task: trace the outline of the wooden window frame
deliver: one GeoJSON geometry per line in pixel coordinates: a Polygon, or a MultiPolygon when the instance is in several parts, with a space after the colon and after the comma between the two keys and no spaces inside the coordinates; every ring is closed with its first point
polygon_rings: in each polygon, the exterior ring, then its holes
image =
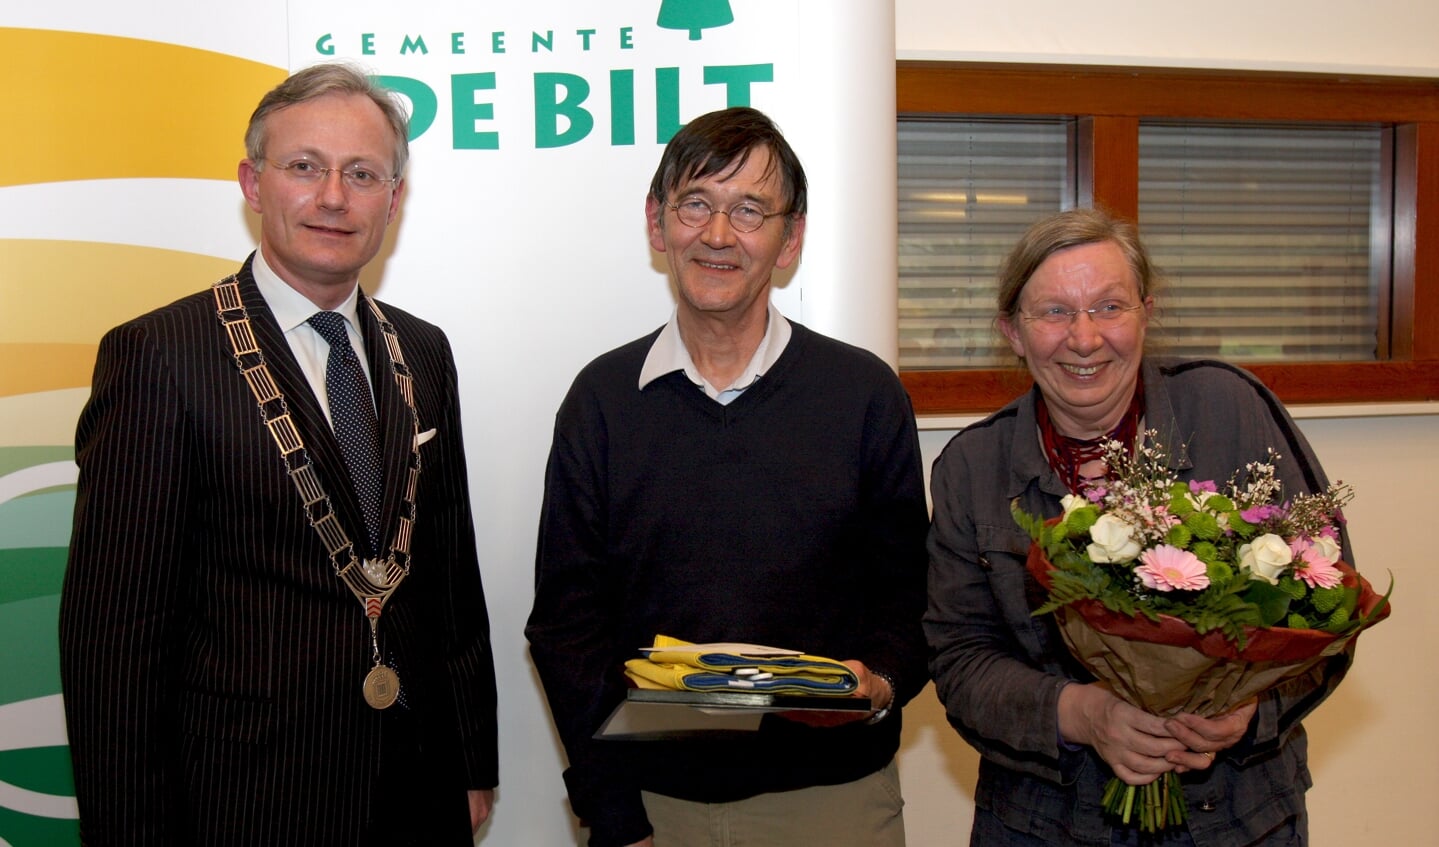
{"type": "MultiPolygon", "coordinates": [[[[1287,404],[1334,404],[1439,401],[1439,79],[1265,72],[901,61],[897,65],[897,114],[903,119],[951,115],[1076,117],[1080,204],[1099,204],[1132,220],[1138,220],[1138,140],[1140,119],[1371,122],[1394,126],[1393,273],[1388,331],[1390,358],[1372,362],[1306,362],[1246,365],[1287,404]]],[[[1030,386],[1028,374],[1018,368],[900,372],[919,415],[983,414],[1001,407],[1030,386]]]]}

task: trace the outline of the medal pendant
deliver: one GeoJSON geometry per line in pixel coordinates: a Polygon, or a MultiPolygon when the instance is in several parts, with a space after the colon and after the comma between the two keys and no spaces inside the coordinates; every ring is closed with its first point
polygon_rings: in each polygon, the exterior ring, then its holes
{"type": "Polygon", "coordinates": [[[367,675],[363,684],[363,695],[366,702],[377,711],[387,709],[396,702],[400,688],[400,682],[398,676],[394,670],[382,664],[377,664],[367,675]]]}
{"type": "Polygon", "coordinates": [[[390,583],[386,568],[386,560],[368,559],[362,563],[362,571],[371,583],[382,589],[389,587],[390,583]]]}

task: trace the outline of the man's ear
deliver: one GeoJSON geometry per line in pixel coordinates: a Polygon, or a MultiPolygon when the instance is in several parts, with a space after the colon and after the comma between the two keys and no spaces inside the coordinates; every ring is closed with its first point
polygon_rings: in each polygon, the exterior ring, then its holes
{"type": "Polygon", "coordinates": [[[659,200],[652,195],[647,195],[645,209],[647,230],[651,247],[658,252],[667,252],[664,240],[664,222],[663,218],[665,207],[659,200]]]}
{"type": "Polygon", "coordinates": [[[237,178],[247,203],[254,212],[258,214],[262,212],[258,190],[259,172],[251,159],[240,160],[237,170],[237,178]]]}
{"type": "Polygon", "coordinates": [[[776,267],[780,269],[786,269],[795,262],[800,255],[807,220],[805,215],[798,215],[785,223],[787,229],[786,240],[775,263],[776,267]]]}

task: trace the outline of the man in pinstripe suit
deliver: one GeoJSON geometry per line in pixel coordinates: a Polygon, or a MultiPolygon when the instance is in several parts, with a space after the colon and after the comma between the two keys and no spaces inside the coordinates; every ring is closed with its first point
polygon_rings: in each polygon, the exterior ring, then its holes
{"type": "Polygon", "coordinates": [[[474,542],[461,433],[455,363],[441,330],[358,290],[359,271],[376,254],[400,201],[407,150],[406,116],[390,96],[352,68],[330,64],[301,71],[264,97],[252,118],[238,177],[247,202],[261,217],[261,245],[231,279],[111,330],[100,344],[92,394],[77,427],[78,497],[61,610],[62,676],[83,839],[89,845],[467,845],[488,814],[497,780],[496,697],[487,616],[474,542]],[[372,406],[364,414],[380,453],[368,467],[384,480],[368,514],[341,442],[326,371],[351,352],[331,347],[310,317],[320,311],[337,312],[365,378],[349,382],[358,400],[367,378],[372,406]]]}

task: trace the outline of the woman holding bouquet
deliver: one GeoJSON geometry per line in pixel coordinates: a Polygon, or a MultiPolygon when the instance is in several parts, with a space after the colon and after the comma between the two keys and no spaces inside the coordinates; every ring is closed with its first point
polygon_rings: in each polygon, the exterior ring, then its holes
{"type": "Polygon", "coordinates": [[[1063,845],[1164,844],[1230,847],[1308,843],[1304,793],[1310,784],[1302,719],[1338,685],[1352,658],[1352,648],[1223,715],[1156,717],[1117,698],[1072,658],[1050,615],[1032,616],[1046,596],[1025,567],[1032,538],[1011,516],[1011,504],[1032,515],[1059,516],[1063,498],[1106,474],[1101,445],[1111,440],[1133,445],[1136,435],[1153,429],[1178,480],[1221,480],[1277,451],[1276,472],[1287,494],[1324,492],[1329,482],[1306,441],[1276,398],[1248,373],[1219,361],[1162,359],[1145,356],[1146,334],[1154,307],[1154,272],[1132,226],[1096,210],[1071,210],[1039,221],[1026,233],[1001,267],[997,325],[1034,378],[1033,390],[953,438],[934,465],[927,634],[931,647],[931,671],[951,723],[982,756],[975,800],[974,845],[1063,845]],[[1146,785],[1173,771],[1181,774],[1189,809],[1186,825],[1155,837],[1117,823],[1102,811],[1102,790],[1113,775],[1130,785],[1146,785]]]}

